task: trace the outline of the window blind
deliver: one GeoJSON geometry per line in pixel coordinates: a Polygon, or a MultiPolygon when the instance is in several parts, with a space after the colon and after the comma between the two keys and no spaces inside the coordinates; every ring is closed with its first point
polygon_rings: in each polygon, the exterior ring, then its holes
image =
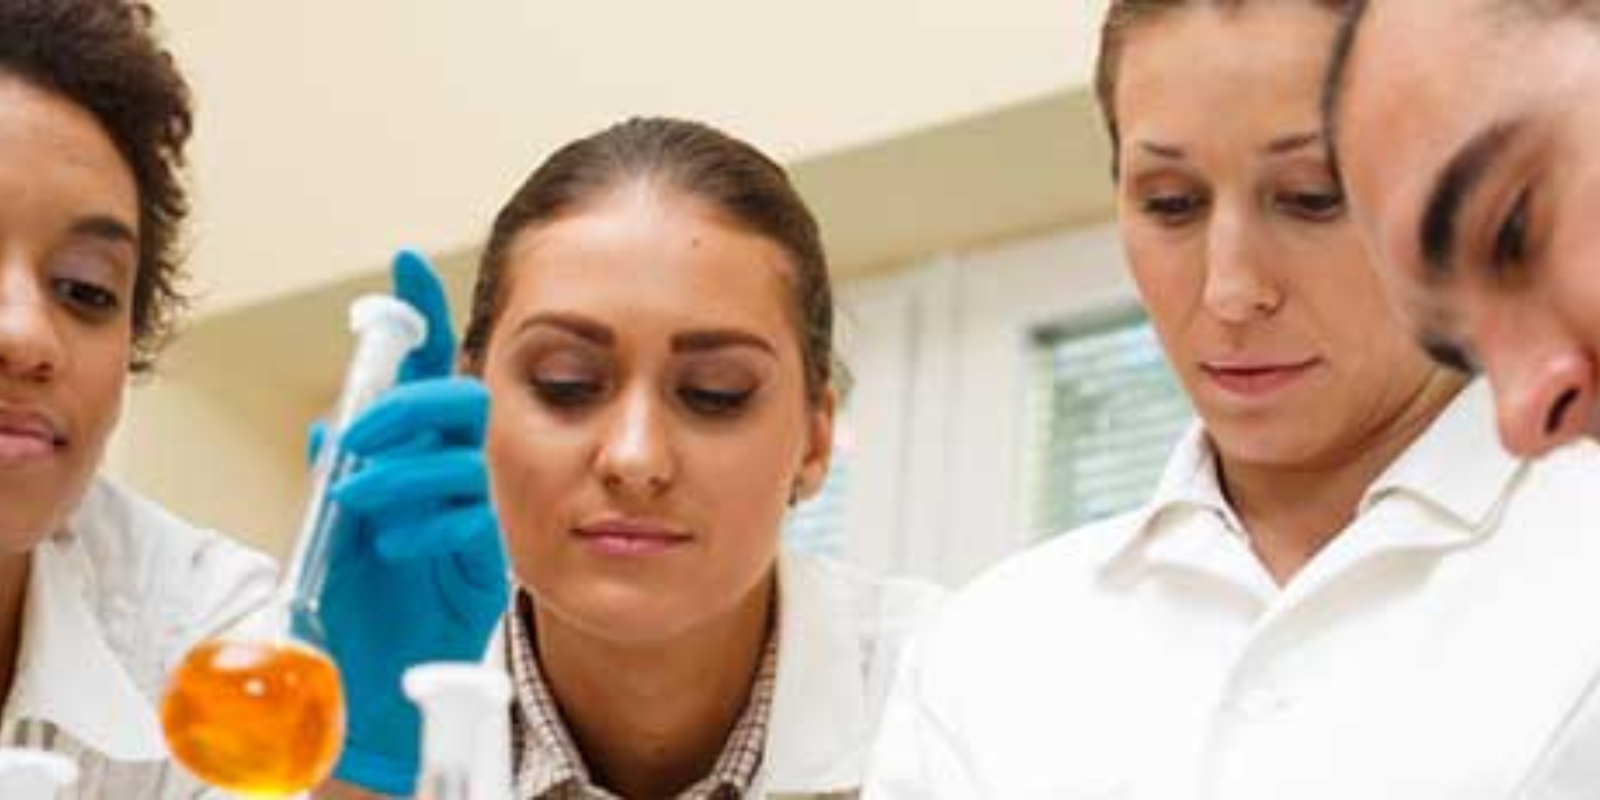
{"type": "Polygon", "coordinates": [[[1030,432],[1027,449],[1031,527],[1039,537],[1063,532],[1133,507],[1147,499],[1157,483],[1171,448],[1191,420],[1191,407],[1167,364],[1153,330],[1141,310],[1133,309],[1036,330],[1030,345],[1030,432]]]}

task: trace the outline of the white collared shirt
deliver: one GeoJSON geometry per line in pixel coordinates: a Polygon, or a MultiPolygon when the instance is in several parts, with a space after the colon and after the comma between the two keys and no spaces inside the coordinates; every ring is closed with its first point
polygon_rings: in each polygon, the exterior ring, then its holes
{"type": "Polygon", "coordinates": [[[1600,797],[1600,478],[1600,450],[1585,442],[1528,465],[1505,455],[1495,439],[1487,386],[1471,385],[1365,493],[1355,520],[1282,588],[1269,577],[1220,491],[1210,447],[1197,429],[1177,448],[1155,499],[1139,510],[1058,538],[993,570],[952,600],[911,646],[886,714],[867,794],[868,798],[1110,798],[1235,800],[1553,798],[1600,797]]]}
{"type": "Polygon", "coordinates": [[[104,480],[94,482],[63,530],[36,545],[32,554],[16,680],[0,716],[0,744],[48,749],[73,759],[80,775],[72,797],[99,800],[165,800],[212,796],[169,761],[156,708],[169,671],[198,640],[267,599],[274,585],[272,561],[214,534],[194,528],[150,502],[104,480]]]}

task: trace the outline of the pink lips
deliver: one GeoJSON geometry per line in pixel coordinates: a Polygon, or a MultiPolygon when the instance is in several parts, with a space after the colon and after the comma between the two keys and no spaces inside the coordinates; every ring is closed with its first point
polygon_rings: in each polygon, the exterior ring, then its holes
{"type": "Polygon", "coordinates": [[[1249,398],[1263,397],[1279,391],[1291,385],[1303,377],[1320,363],[1319,359],[1312,358],[1294,361],[1250,361],[1246,360],[1205,362],[1201,364],[1202,370],[1215,384],[1228,393],[1249,398]]]}
{"type": "Polygon", "coordinates": [[[29,411],[0,407],[0,463],[29,461],[50,456],[66,443],[57,425],[44,415],[29,411]]]}
{"type": "Polygon", "coordinates": [[[693,537],[680,529],[656,521],[621,517],[613,517],[586,523],[575,529],[574,533],[583,544],[598,554],[614,557],[647,557],[669,552],[689,543],[693,537]]]}

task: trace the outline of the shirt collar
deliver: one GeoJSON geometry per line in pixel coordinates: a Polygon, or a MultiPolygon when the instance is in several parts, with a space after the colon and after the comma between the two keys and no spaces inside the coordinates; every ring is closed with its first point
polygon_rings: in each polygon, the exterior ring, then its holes
{"type": "Polygon", "coordinates": [[[32,553],[19,661],[20,670],[5,708],[6,721],[32,719],[53,723],[85,745],[116,761],[155,761],[167,758],[156,711],[113,651],[86,596],[95,589],[86,556],[75,537],[61,533],[41,542],[32,553]]]}
{"type": "Polygon", "coordinates": [[[1104,570],[1129,565],[1139,558],[1180,559],[1197,548],[1208,549],[1216,546],[1215,533],[1220,528],[1245,543],[1244,527],[1226,500],[1216,466],[1215,453],[1201,423],[1197,419],[1187,430],[1174,447],[1151,499],[1133,512],[1125,525],[1108,541],[1099,562],[1104,570]]]}
{"type": "MultiPolygon", "coordinates": [[[[1364,516],[1381,504],[1404,499],[1424,507],[1393,506],[1393,512],[1402,516],[1436,509],[1445,512],[1456,525],[1445,530],[1435,526],[1404,526],[1408,544],[1444,544],[1469,539],[1487,532],[1494,513],[1525,463],[1507,453],[1498,442],[1493,424],[1492,396],[1486,383],[1479,379],[1462,390],[1430,425],[1367,489],[1358,507],[1358,516],[1364,516]]],[[[1217,472],[1215,453],[1198,420],[1177,443],[1151,500],[1134,512],[1127,526],[1107,543],[1102,569],[1133,564],[1138,557],[1193,561],[1199,553],[1232,543],[1219,543],[1215,535],[1219,527],[1247,544],[1244,527],[1227,502],[1217,472]]]]}
{"type": "Polygon", "coordinates": [[[1364,514],[1372,507],[1391,498],[1406,498],[1445,512],[1457,524],[1459,534],[1470,536],[1484,533],[1516,476],[1526,463],[1505,451],[1497,438],[1494,422],[1492,392],[1484,380],[1476,380],[1461,391],[1430,426],[1364,493],[1359,512],[1364,514]]]}
{"type": "Polygon", "coordinates": [[[850,603],[847,585],[829,579],[816,565],[784,551],[778,562],[779,626],[782,635],[764,769],[767,792],[781,794],[833,793],[860,789],[865,774],[865,759],[874,730],[863,665],[866,661],[858,631],[860,610],[850,603]]]}
{"type": "MultiPolygon", "coordinates": [[[[543,677],[534,645],[532,597],[519,591],[506,620],[514,693],[512,724],[516,784],[519,795],[537,798],[579,796],[587,798],[612,798],[616,795],[596,786],[543,677]]],[[[754,781],[762,761],[764,735],[768,727],[777,659],[779,628],[768,636],[749,699],[711,770],[705,777],[676,796],[682,800],[744,796],[754,781]]]]}

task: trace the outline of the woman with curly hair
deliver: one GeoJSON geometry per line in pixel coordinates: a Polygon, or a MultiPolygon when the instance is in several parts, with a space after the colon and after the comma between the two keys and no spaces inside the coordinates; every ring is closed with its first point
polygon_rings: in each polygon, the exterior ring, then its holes
{"type": "MultiPolygon", "coordinates": [[[[206,790],[170,763],[154,706],[170,670],[195,643],[268,598],[275,580],[271,560],[191,525],[97,474],[107,439],[117,422],[128,377],[150,367],[183,304],[177,238],[189,206],[180,175],[193,122],[188,86],[153,32],[154,16],[147,4],[125,0],[6,0],[0,3],[0,699],[0,745],[56,750],[79,766],[78,797],[154,799],[205,796],[206,790]]],[[[454,477],[409,489],[396,517],[376,521],[352,508],[340,516],[355,534],[404,537],[407,556],[394,564],[364,561],[340,587],[356,597],[427,568],[437,580],[453,564],[480,567],[479,604],[491,608],[485,630],[503,603],[505,581],[477,449],[482,434],[466,434],[405,451],[454,477]],[[428,549],[425,533],[450,522],[452,547],[428,549]]],[[[436,324],[429,340],[402,367],[408,390],[385,397],[385,413],[403,412],[408,430],[425,434],[483,416],[477,382],[448,378],[449,326],[436,324]]],[[[353,720],[392,720],[398,681],[369,681],[345,686],[353,720]]],[[[413,463],[376,444],[363,452],[365,484],[384,467],[414,475],[413,463]]],[[[476,657],[455,645],[462,634],[429,642],[428,658],[476,657]]],[[[390,737],[413,740],[415,724],[388,724],[390,737]]],[[[413,303],[405,266],[396,264],[400,294],[413,303]]],[[[434,628],[468,629],[459,619],[443,617],[434,628]]],[[[345,751],[362,753],[367,740],[351,738],[345,751]]],[[[387,676],[406,665],[379,663],[387,676]]],[[[356,602],[339,596],[330,608],[356,602]]]]}
{"type": "Polygon", "coordinates": [[[170,57],[154,39],[149,8],[116,0],[10,0],[0,5],[0,698],[0,745],[52,749],[79,765],[79,796],[133,798],[190,797],[198,790],[168,762],[153,704],[168,669],[199,636],[267,595],[274,575],[269,559],[180,521],[154,504],[97,476],[106,441],[117,422],[128,374],[149,368],[182,303],[176,239],[189,204],[179,177],[192,124],[189,90],[170,57]]]}

